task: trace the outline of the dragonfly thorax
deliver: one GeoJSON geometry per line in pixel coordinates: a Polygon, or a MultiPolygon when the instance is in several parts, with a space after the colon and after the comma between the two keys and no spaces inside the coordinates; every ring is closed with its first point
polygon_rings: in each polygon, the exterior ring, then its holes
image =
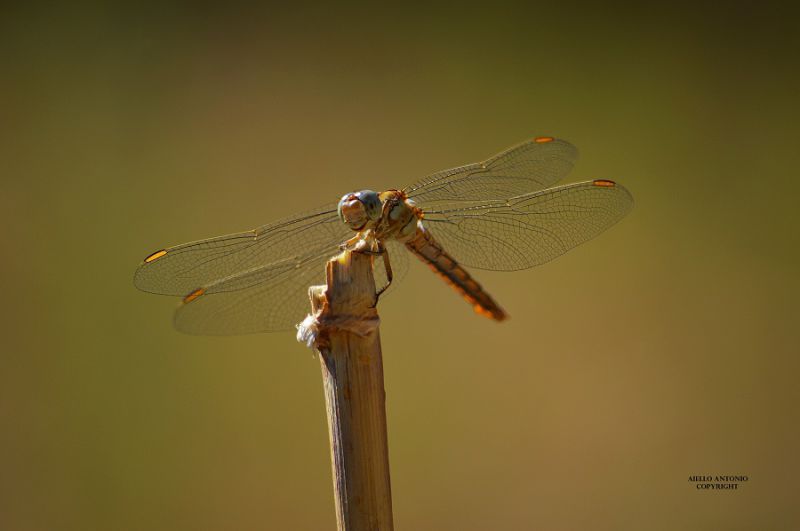
{"type": "Polygon", "coordinates": [[[421,211],[404,192],[397,190],[389,190],[379,194],[382,204],[382,214],[375,227],[376,236],[380,239],[396,239],[402,241],[406,240],[416,233],[417,223],[421,216],[421,211]]]}

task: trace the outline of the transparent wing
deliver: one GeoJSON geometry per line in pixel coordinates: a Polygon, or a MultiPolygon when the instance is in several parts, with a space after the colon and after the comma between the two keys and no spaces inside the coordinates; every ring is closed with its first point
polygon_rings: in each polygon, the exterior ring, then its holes
{"type": "Polygon", "coordinates": [[[175,313],[174,324],[177,329],[188,334],[222,335],[277,331],[291,328],[301,321],[310,308],[310,304],[307,293],[310,286],[325,283],[325,262],[336,253],[338,246],[332,246],[325,251],[312,255],[290,258],[251,269],[207,285],[189,294],[175,313]]]}
{"type": "Polygon", "coordinates": [[[488,200],[505,199],[541,190],[557,182],[567,175],[574,165],[578,155],[576,148],[566,141],[549,137],[538,137],[510,148],[485,161],[443,171],[436,173],[405,189],[406,194],[415,201],[424,211],[440,209],[457,202],[465,204],[475,201],[482,203],[488,200]]]}
{"type": "MultiPolygon", "coordinates": [[[[175,313],[174,324],[177,329],[188,334],[225,335],[279,331],[293,328],[310,310],[308,290],[311,285],[321,285],[325,283],[325,264],[338,250],[338,244],[327,249],[301,257],[294,257],[239,273],[191,292],[175,313]]],[[[407,253],[401,244],[387,242],[394,279],[387,293],[391,292],[407,271],[407,253]]],[[[386,282],[383,263],[377,256],[374,267],[376,283],[380,288],[386,282]]]]}
{"type": "Polygon", "coordinates": [[[339,221],[335,203],[300,216],[289,218],[249,231],[184,244],[162,250],[148,256],[135,272],[134,285],[145,292],[169,295],[184,296],[198,288],[205,287],[237,274],[245,274],[258,268],[274,266],[279,268],[291,263],[297,263],[324,253],[335,253],[337,246],[353,235],[352,231],[339,221]]]}
{"type": "Polygon", "coordinates": [[[509,198],[465,204],[457,200],[449,202],[441,201],[438,209],[425,210],[424,223],[434,236],[453,257],[463,264],[474,268],[507,271],[526,269],[549,261],[580,244],[593,238],[625,216],[633,206],[632,196],[623,186],[607,180],[596,180],[562,186],[509,198]]]}

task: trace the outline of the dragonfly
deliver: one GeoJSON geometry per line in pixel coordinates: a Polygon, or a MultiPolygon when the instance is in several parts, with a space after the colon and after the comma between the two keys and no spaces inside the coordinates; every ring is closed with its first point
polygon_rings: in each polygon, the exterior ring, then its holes
{"type": "Polygon", "coordinates": [[[499,271],[518,271],[544,264],[611,227],[630,211],[634,202],[629,190],[612,180],[598,179],[552,187],[569,173],[577,158],[577,149],[565,140],[541,135],[522,142],[484,161],[436,172],[405,188],[380,192],[364,190],[347,194],[338,202],[247,231],[173,246],[149,254],[136,269],[133,284],[145,292],[183,297],[174,315],[174,325],[181,332],[204,335],[226,335],[289,330],[308,312],[308,286],[324,283],[326,262],[345,247],[368,243],[369,251],[386,258],[384,286],[396,286],[406,270],[409,250],[449,284],[480,314],[501,322],[508,315],[465,268],[499,271]]]}

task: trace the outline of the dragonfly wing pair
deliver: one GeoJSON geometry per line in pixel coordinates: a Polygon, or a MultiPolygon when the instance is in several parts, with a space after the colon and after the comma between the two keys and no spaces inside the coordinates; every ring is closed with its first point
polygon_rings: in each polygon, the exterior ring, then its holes
{"type": "Polygon", "coordinates": [[[623,187],[609,180],[595,180],[547,189],[565,177],[573,167],[578,155],[576,148],[566,141],[549,137],[538,137],[507,150],[485,161],[433,174],[407,189],[408,196],[422,208],[425,216],[424,223],[446,250],[465,266],[480,269],[507,271],[526,269],[549,261],[604,231],[626,215],[633,205],[632,195],[623,187]]]}
{"type": "MultiPolygon", "coordinates": [[[[145,292],[183,297],[183,302],[175,312],[174,323],[177,329],[188,334],[221,335],[243,334],[291,329],[307,311],[309,303],[307,294],[309,286],[325,283],[324,263],[338,252],[341,244],[353,235],[352,231],[339,220],[335,203],[300,216],[285,219],[253,230],[180,245],[155,252],[146,258],[135,272],[134,285],[145,292]]],[[[408,262],[405,251],[398,242],[388,242],[395,282],[403,278],[408,262]]],[[[382,267],[376,267],[376,281],[380,286],[388,282],[382,267]]]]}

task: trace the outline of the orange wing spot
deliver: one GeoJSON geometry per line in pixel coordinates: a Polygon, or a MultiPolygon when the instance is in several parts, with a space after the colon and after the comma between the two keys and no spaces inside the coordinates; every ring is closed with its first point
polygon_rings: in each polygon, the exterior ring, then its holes
{"type": "Polygon", "coordinates": [[[604,187],[615,187],[616,185],[615,181],[610,180],[599,179],[597,180],[592,181],[593,186],[604,187]]]}
{"type": "Polygon", "coordinates": [[[149,263],[154,261],[162,257],[167,254],[167,250],[160,250],[158,251],[153,253],[147,256],[144,260],[145,263],[149,263]]]}
{"type": "Polygon", "coordinates": [[[205,289],[203,288],[198,288],[193,291],[184,297],[183,302],[185,304],[191,302],[201,296],[205,293],[205,289]]]}
{"type": "Polygon", "coordinates": [[[537,137],[533,139],[535,143],[546,143],[554,141],[554,137],[537,137]]]}

